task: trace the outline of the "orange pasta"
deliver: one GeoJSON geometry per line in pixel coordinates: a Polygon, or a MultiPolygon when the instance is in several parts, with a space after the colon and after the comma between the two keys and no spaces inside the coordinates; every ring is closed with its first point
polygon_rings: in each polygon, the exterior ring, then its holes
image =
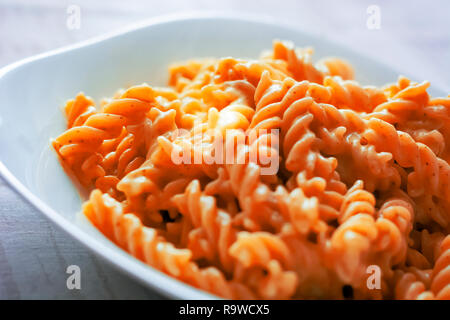
{"type": "Polygon", "coordinates": [[[96,108],[93,101],[81,93],[66,104],[67,130],[53,141],[53,146],[64,164],[91,195],[83,207],[84,214],[106,236],[138,259],[186,283],[221,297],[241,299],[450,299],[450,97],[431,98],[427,92],[429,82],[417,83],[400,76],[397,83],[382,87],[362,86],[353,80],[353,69],[346,61],[331,57],[313,64],[311,49],[299,49],[287,42],[275,41],[271,52],[265,52],[258,61],[228,58],[191,61],[170,66],[168,88],[152,87],[145,84],[122,90],[96,108]]]}

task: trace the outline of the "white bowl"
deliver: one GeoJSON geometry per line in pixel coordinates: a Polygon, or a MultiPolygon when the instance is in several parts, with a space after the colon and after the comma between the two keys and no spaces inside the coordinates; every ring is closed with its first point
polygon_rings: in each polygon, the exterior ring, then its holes
{"type": "Polygon", "coordinates": [[[330,55],[344,57],[353,64],[356,70],[356,77],[361,83],[378,85],[396,81],[398,74],[390,68],[345,48],[315,36],[306,34],[293,28],[251,18],[235,17],[214,14],[206,15],[194,14],[153,19],[130,29],[83,43],[36,56],[5,67],[0,72],[0,173],[19,193],[56,224],[97,254],[145,284],[171,297],[185,299],[204,299],[212,296],[169,277],[139,261],[114,245],[79,215],[82,202],[74,186],[63,170],[49,142],[51,137],[55,137],[63,131],[66,123],[61,110],[66,100],[71,98],[81,91],[97,100],[111,95],[119,88],[144,82],[160,85],[166,84],[168,63],[191,58],[215,56],[257,57],[262,50],[271,48],[272,40],[277,38],[295,41],[296,46],[314,46],[316,59],[330,55]]]}

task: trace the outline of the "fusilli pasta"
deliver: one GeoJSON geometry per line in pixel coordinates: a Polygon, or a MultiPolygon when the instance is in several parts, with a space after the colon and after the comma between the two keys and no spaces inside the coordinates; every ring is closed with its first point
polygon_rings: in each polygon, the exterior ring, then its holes
{"type": "Polygon", "coordinates": [[[272,49],[257,60],[227,58],[196,60],[170,66],[168,87],[154,87],[144,84],[121,90],[95,108],[93,100],[81,93],[66,103],[67,130],[51,142],[65,167],[90,194],[83,207],[84,215],[107,237],[141,261],[195,287],[227,299],[450,299],[450,97],[431,98],[427,92],[428,82],[416,83],[404,77],[385,87],[362,86],[353,80],[354,73],[350,64],[338,58],[327,58],[313,64],[311,48],[299,49],[289,42],[275,41],[272,49]]]}

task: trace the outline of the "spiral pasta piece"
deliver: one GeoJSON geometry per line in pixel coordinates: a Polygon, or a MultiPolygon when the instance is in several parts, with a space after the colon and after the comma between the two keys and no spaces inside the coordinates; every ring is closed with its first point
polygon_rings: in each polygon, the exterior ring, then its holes
{"type": "Polygon", "coordinates": [[[329,241],[329,252],[330,258],[336,266],[336,271],[343,282],[350,283],[357,285],[365,275],[365,269],[370,263],[372,247],[378,236],[379,231],[375,219],[375,200],[373,196],[363,189],[363,183],[359,180],[353,187],[349,189],[342,205],[341,214],[339,218],[341,223],[334,233],[329,241]]]}
{"type": "Polygon", "coordinates": [[[439,256],[436,261],[434,266],[433,271],[431,286],[431,291],[435,294],[437,299],[444,300],[450,300],[450,236],[447,235],[441,244],[439,256]]]}

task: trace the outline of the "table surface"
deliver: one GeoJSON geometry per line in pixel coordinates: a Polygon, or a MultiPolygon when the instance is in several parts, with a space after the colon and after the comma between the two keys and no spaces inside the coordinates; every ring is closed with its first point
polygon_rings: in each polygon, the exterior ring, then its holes
{"type": "MultiPolygon", "coordinates": [[[[90,38],[154,16],[189,11],[218,11],[230,13],[235,12],[269,16],[297,26],[301,29],[344,44],[406,72],[418,81],[425,79],[431,80],[432,85],[450,93],[450,29],[447,24],[450,11],[450,1],[344,1],[345,6],[338,1],[297,1],[237,0],[217,2],[204,0],[190,1],[181,0],[143,1],[114,1],[67,1],[43,0],[38,3],[22,0],[0,0],[0,67],[29,56],[90,38]],[[69,5],[77,5],[80,9],[80,28],[71,30],[67,26],[69,5]],[[377,5],[380,11],[380,29],[369,29],[366,22],[370,15],[367,10],[370,5],[377,5]]],[[[92,254],[85,248],[55,226],[17,194],[0,178],[0,299],[159,299],[164,297],[131,279],[92,254]],[[81,290],[68,290],[66,286],[67,276],[66,267],[73,264],[78,265],[82,271],[81,290]]]]}

